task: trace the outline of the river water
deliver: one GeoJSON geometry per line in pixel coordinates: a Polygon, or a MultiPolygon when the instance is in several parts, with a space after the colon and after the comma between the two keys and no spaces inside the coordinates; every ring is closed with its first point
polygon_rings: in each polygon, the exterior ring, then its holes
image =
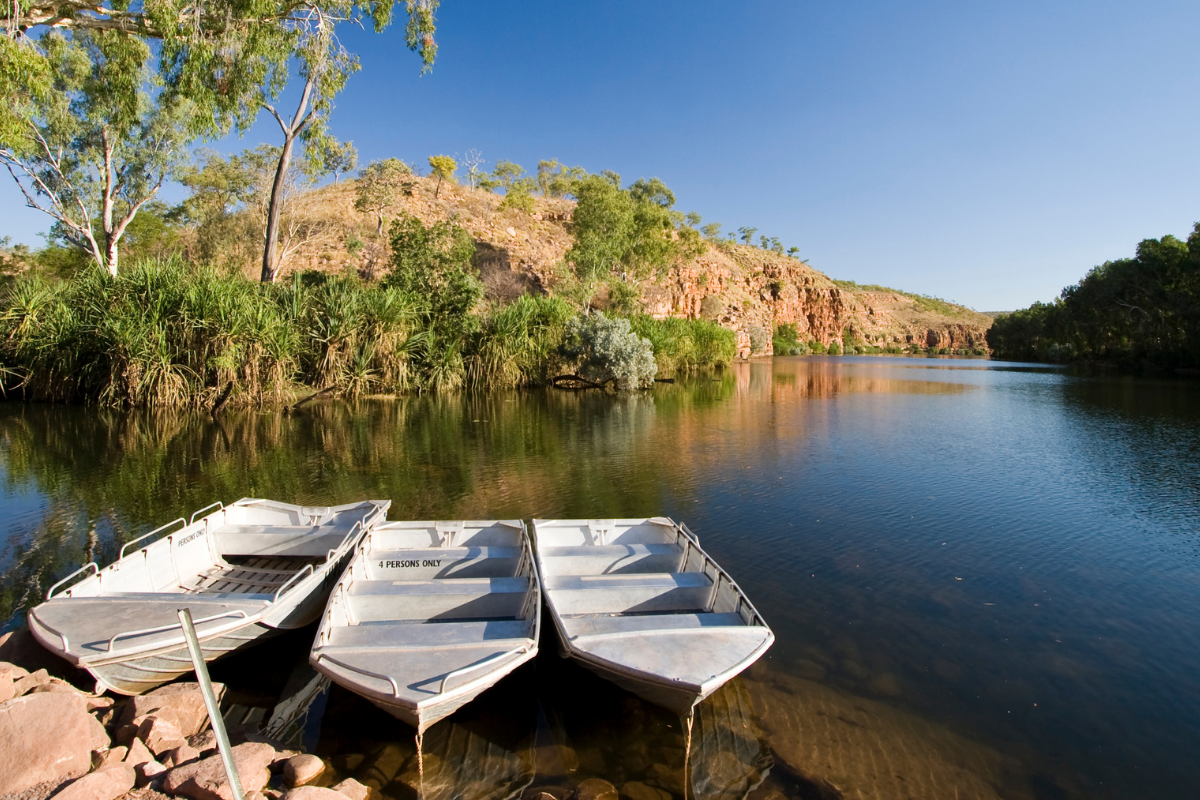
{"type": "MultiPolygon", "coordinates": [[[[1054,798],[1195,798],[1200,790],[1200,444],[1200,381],[1073,374],[1061,369],[967,359],[801,357],[743,364],[624,397],[542,390],[309,405],[290,417],[273,410],[227,412],[220,418],[0,403],[0,615],[11,627],[53,580],[89,560],[110,561],[121,542],[215,500],[252,496],[327,505],[368,497],[392,499],[391,519],[671,516],[684,521],[751,597],[778,637],[764,661],[701,707],[691,753],[689,797],[1054,798]]],[[[634,800],[683,796],[682,723],[560,660],[547,640],[540,657],[426,736],[426,798],[498,798],[545,789],[561,798],[583,778],[604,777],[634,800]]],[[[213,665],[214,677],[229,682],[235,722],[268,727],[327,758],[342,775],[372,776],[390,797],[415,796],[411,731],[349,693],[315,680],[304,665],[311,629],[213,665]]]]}

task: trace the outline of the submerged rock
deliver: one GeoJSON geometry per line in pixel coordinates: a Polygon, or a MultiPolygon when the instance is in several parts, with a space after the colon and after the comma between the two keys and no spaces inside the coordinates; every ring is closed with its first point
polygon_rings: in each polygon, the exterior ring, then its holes
{"type": "Polygon", "coordinates": [[[797,664],[797,673],[802,677],[810,680],[819,681],[824,680],[826,676],[826,669],[818,663],[809,659],[800,659],[797,664]]]}
{"type": "Polygon", "coordinates": [[[623,784],[620,790],[620,795],[629,800],[671,800],[671,794],[665,790],[650,786],[642,782],[631,781],[623,784]]]}
{"type": "Polygon", "coordinates": [[[332,790],[344,795],[351,800],[377,800],[379,794],[363,784],[350,777],[331,787],[332,790]]]}
{"type": "Polygon", "coordinates": [[[547,745],[535,749],[535,769],[537,775],[547,777],[558,777],[577,770],[579,766],[578,756],[572,748],[562,745],[547,745]]]}
{"type": "Polygon", "coordinates": [[[951,800],[969,797],[979,800],[1032,800],[1033,794],[1020,776],[1019,764],[988,747],[958,736],[944,727],[877,702],[774,671],[759,670],[750,687],[757,718],[769,741],[775,756],[795,776],[810,783],[815,794],[837,792],[846,797],[869,797],[875,800],[907,800],[916,796],[926,800],[951,800]]]}
{"type": "Polygon", "coordinates": [[[591,778],[581,782],[576,790],[576,800],[618,800],[617,788],[607,781],[599,778],[591,778]]]}
{"type": "Polygon", "coordinates": [[[898,679],[891,673],[886,672],[880,674],[871,680],[868,684],[868,688],[879,694],[890,697],[896,697],[901,696],[902,692],[898,679]]]}

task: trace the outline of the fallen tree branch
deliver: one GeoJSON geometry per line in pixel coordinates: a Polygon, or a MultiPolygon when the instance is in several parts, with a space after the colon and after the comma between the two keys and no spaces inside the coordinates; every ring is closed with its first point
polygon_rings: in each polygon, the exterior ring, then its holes
{"type": "Polygon", "coordinates": [[[336,387],[329,386],[314,393],[302,399],[291,406],[284,409],[284,414],[290,414],[304,405],[320,396],[327,394],[333,391],[336,387]]]}
{"type": "Polygon", "coordinates": [[[222,393],[217,398],[211,410],[211,414],[214,418],[229,399],[233,388],[233,383],[231,380],[227,385],[222,393]]]}
{"type": "Polygon", "coordinates": [[[550,385],[554,388],[566,391],[581,391],[589,389],[603,389],[605,385],[588,380],[577,374],[566,374],[555,376],[549,379],[550,385]]]}

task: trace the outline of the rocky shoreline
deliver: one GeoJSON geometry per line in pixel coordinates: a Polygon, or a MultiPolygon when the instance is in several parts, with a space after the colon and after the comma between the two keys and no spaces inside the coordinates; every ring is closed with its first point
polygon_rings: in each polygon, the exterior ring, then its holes
{"type": "MultiPolygon", "coordinates": [[[[84,691],[42,668],[32,672],[10,662],[0,662],[0,794],[25,800],[115,800],[120,797],[142,800],[162,795],[202,800],[232,800],[233,796],[197,683],[172,683],[141,696],[116,700],[84,691]]],[[[247,800],[366,800],[380,797],[379,788],[348,778],[332,784],[330,766],[314,755],[300,753],[245,730],[232,730],[234,758],[247,800]]],[[[219,684],[214,687],[220,697],[225,688],[219,684]]]]}

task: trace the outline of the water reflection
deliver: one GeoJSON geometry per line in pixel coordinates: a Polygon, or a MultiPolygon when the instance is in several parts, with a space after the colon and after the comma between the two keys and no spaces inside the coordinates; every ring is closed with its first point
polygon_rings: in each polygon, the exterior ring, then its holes
{"type": "MultiPolygon", "coordinates": [[[[698,376],[630,397],[540,391],[315,405],[289,418],[268,410],[230,412],[221,418],[0,404],[0,448],[5,512],[0,519],[0,617],[16,622],[54,580],[88,560],[108,561],[123,541],[210,502],[254,495],[316,505],[372,496],[391,500],[397,518],[619,517],[665,514],[684,519],[747,591],[779,636],[767,662],[732,691],[744,729],[719,721],[736,715],[718,704],[700,714],[691,779],[697,793],[819,797],[893,791],[881,782],[864,784],[874,757],[908,775],[933,770],[938,786],[1016,797],[1191,797],[1200,784],[1188,744],[1200,737],[1200,633],[1192,618],[1200,602],[1200,385],[1194,381],[1137,379],[942,359],[788,358],[698,376]]],[[[508,710],[486,704],[467,728],[436,747],[479,748],[490,773],[429,773],[443,792],[481,783],[509,793],[570,790],[587,777],[602,777],[649,800],[682,795],[684,734],[679,721],[559,664],[548,654],[500,694],[537,702],[508,710]],[[514,740],[486,728],[496,719],[513,721],[514,740]]],[[[340,775],[368,776],[395,798],[412,789],[415,750],[408,730],[349,693],[310,686],[296,676],[305,713],[286,729],[333,762],[340,775]]],[[[272,644],[267,665],[218,664],[260,724],[289,716],[278,694],[308,645],[285,657],[272,644]],[[274,675],[259,696],[243,683],[258,673],[274,675]]]]}

